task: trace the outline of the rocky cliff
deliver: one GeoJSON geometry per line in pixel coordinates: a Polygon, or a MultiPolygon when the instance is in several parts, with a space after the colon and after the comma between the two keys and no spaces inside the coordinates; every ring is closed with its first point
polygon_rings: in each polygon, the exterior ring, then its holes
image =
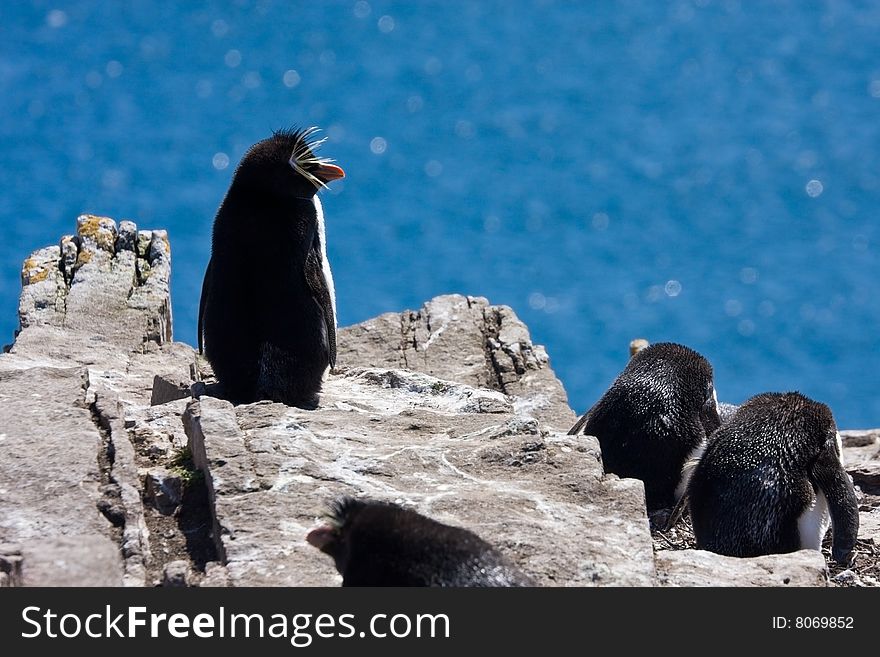
{"type": "MultiPolygon", "coordinates": [[[[31,255],[23,265],[19,333],[0,366],[0,585],[248,586],[337,585],[341,581],[329,559],[304,541],[331,499],[340,493],[396,501],[446,523],[467,527],[495,545],[542,585],[824,585],[830,581],[823,554],[809,551],[751,559],[731,559],[693,550],[650,532],[641,482],[603,474],[597,440],[564,434],[576,417],[545,352],[510,308],[491,305],[485,298],[450,295],[429,300],[420,310],[387,314],[340,331],[337,369],[327,378],[319,409],[308,411],[265,402],[235,407],[211,396],[211,371],[189,345],[173,342],[169,290],[171,249],[165,231],[140,231],[130,222],[84,215],[77,221],[77,233],[31,255]]],[[[878,492],[878,432],[849,433],[847,452],[857,484],[878,492]]],[[[859,559],[872,559],[878,540],[878,498],[864,496],[859,559]]],[[[847,583],[877,583],[866,570],[842,573],[847,583]]]]}

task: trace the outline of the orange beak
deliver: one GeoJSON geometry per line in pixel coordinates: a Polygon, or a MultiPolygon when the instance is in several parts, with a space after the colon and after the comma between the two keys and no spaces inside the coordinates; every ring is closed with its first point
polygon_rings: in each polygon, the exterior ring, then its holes
{"type": "Polygon", "coordinates": [[[325,182],[329,182],[333,180],[344,178],[345,174],[341,168],[335,165],[329,164],[321,164],[315,171],[316,176],[325,182]]]}

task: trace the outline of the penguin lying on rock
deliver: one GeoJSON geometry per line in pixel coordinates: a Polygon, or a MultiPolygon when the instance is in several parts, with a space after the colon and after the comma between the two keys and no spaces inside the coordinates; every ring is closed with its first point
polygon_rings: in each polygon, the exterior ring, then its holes
{"type": "Polygon", "coordinates": [[[316,193],[331,181],[345,176],[341,168],[313,153],[323,140],[314,140],[315,127],[304,130],[280,131],[253,146],[243,157],[214,221],[211,258],[204,277],[198,320],[198,343],[216,373],[224,397],[237,404],[266,399],[308,408],[316,407],[324,373],[334,365],[336,356],[336,317],[334,285],[327,257],[323,210],[316,193]]]}
{"type": "Polygon", "coordinates": [[[309,543],[335,559],[337,569],[343,577],[343,586],[480,587],[513,587],[534,586],[532,580],[520,572],[494,548],[470,531],[440,523],[409,509],[390,503],[344,497],[332,503],[330,523],[311,531],[306,538],[309,543]]]}
{"type": "Polygon", "coordinates": [[[683,490],[679,485],[684,462],[702,448],[707,438],[720,424],[711,365],[703,356],[687,347],[672,343],[656,343],[649,346],[640,345],[631,349],[632,357],[625,368],[598,402],[580,418],[568,433],[592,435],[599,439],[605,472],[641,479],[645,486],[647,507],[650,511],[672,507],[683,490]]]}
{"type": "Polygon", "coordinates": [[[747,557],[820,548],[830,520],[833,530],[832,557],[839,563],[848,564],[857,538],[859,522],[858,505],[852,482],[842,466],[840,436],[829,408],[796,392],[759,394],[738,408],[715,433],[692,472],[686,494],[698,548],[730,556],[747,557]]]}

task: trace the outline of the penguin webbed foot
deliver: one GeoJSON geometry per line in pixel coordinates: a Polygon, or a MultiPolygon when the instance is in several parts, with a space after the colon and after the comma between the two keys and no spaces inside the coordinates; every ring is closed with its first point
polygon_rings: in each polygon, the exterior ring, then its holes
{"type": "Polygon", "coordinates": [[[324,374],[327,367],[327,362],[303,361],[302,357],[272,343],[267,342],[262,344],[260,349],[259,368],[256,384],[256,391],[258,399],[266,399],[306,410],[318,409],[324,374]]]}
{"type": "Polygon", "coordinates": [[[833,543],[831,552],[833,560],[838,564],[844,567],[849,568],[853,563],[855,559],[855,553],[854,546],[842,546],[838,549],[837,544],[833,543]]]}
{"type": "Polygon", "coordinates": [[[845,568],[850,568],[854,561],[854,552],[851,551],[844,556],[833,556],[834,561],[839,565],[845,568]]]}
{"type": "Polygon", "coordinates": [[[220,380],[205,387],[205,395],[222,399],[231,403],[235,406],[251,403],[257,401],[252,391],[248,391],[239,386],[233,386],[225,384],[223,380],[220,380]]]}
{"type": "Polygon", "coordinates": [[[287,404],[294,406],[303,410],[311,410],[309,411],[317,410],[319,406],[319,395],[314,395],[316,396],[303,400],[299,401],[293,404],[287,404]]]}

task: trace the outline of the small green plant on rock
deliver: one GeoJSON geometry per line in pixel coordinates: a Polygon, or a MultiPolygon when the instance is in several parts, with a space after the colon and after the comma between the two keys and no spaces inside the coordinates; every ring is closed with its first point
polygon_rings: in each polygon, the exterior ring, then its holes
{"type": "Polygon", "coordinates": [[[176,452],[169,462],[169,468],[178,476],[186,487],[203,482],[204,476],[202,471],[196,468],[188,445],[176,452]]]}

